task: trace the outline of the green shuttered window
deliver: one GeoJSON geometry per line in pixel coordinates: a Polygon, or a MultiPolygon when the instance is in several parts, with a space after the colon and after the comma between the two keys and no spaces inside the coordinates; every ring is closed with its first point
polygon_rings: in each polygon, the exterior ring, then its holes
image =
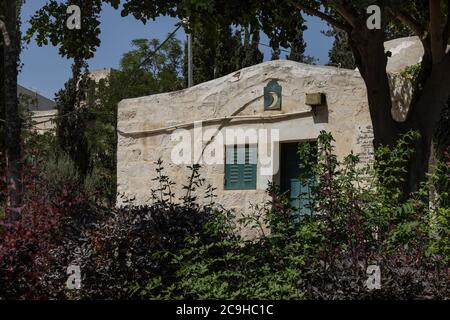
{"type": "Polygon", "coordinates": [[[227,146],[226,149],[225,178],[225,190],[245,190],[256,189],[257,154],[257,150],[256,146],[251,146],[247,145],[243,146],[238,146],[227,146]]]}

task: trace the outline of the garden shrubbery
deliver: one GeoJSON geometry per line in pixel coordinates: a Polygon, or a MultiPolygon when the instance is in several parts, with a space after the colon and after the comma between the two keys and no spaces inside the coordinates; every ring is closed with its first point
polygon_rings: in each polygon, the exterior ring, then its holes
{"type": "Polygon", "coordinates": [[[357,157],[349,154],[341,163],[334,154],[332,136],[322,132],[318,142],[318,150],[313,152],[308,144],[299,149],[303,183],[310,184],[311,193],[301,195],[315,214],[299,216],[289,203],[288,195],[281,193],[277,186],[269,185],[270,202],[253,205],[254,213],[237,220],[235,212],[229,211],[214,203],[214,188],[205,185],[200,166],[192,166],[183,195],[172,194],[170,177],[165,175],[162,162],[157,163],[158,190],[151,190],[155,202],[147,206],[135,206],[131,203],[120,209],[105,208],[94,203],[92,194],[77,185],[76,179],[69,180],[48,192],[50,182],[32,166],[27,167],[27,194],[21,220],[10,225],[3,223],[0,233],[0,283],[0,298],[143,299],[421,299],[450,297],[448,285],[450,212],[448,183],[450,158],[440,162],[418,192],[405,199],[402,192],[405,170],[411,151],[409,147],[416,138],[414,133],[406,135],[397,148],[380,148],[374,169],[362,167],[357,157]],[[68,290],[66,269],[70,265],[80,265],[82,281],[81,290],[68,290]],[[369,290],[366,285],[369,265],[379,266],[381,271],[381,289],[369,290]],[[239,237],[239,228],[254,228],[260,235],[251,239],[239,237]],[[208,207],[200,207],[197,200],[200,195],[210,199],[208,207]]]}
{"type": "Polygon", "coordinates": [[[139,284],[143,285],[147,283],[148,279],[155,276],[170,277],[173,270],[168,269],[163,260],[153,258],[162,250],[176,251],[186,246],[186,239],[189,235],[201,233],[202,227],[211,215],[211,209],[202,209],[193,203],[183,205],[159,201],[150,206],[130,206],[118,209],[100,207],[92,200],[93,195],[86,192],[66,158],[54,163],[48,163],[40,173],[31,165],[26,166],[25,179],[26,190],[24,202],[26,205],[20,209],[21,220],[14,222],[0,221],[0,283],[0,299],[26,299],[105,298],[114,299],[131,297],[130,286],[139,284]],[[83,276],[83,286],[81,291],[71,291],[66,288],[67,275],[66,270],[69,265],[79,265],[83,276]],[[59,168],[50,175],[41,174],[51,167],[59,168]],[[60,180],[61,175],[69,178],[64,183],[60,180]]]}
{"type": "Polygon", "coordinates": [[[235,220],[230,212],[218,211],[216,218],[206,225],[207,233],[216,235],[220,241],[204,242],[196,234],[189,237],[190,245],[175,255],[171,262],[176,270],[174,282],[165,282],[158,278],[152,278],[146,287],[141,288],[140,294],[145,298],[182,299],[359,299],[384,298],[403,299],[448,298],[448,255],[450,210],[444,206],[448,193],[435,194],[434,207],[429,205],[429,192],[436,181],[449,174],[448,166],[435,171],[428,184],[424,184],[422,190],[403,201],[401,189],[405,172],[402,168],[407,164],[411,151],[409,147],[417,136],[408,134],[395,149],[383,148],[379,154],[375,173],[360,166],[357,156],[349,155],[341,164],[333,153],[333,137],[323,132],[319,139],[318,162],[308,144],[299,150],[303,175],[301,179],[310,185],[312,193],[300,195],[308,202],[315,213],[299,219],[296,212],[290,206],[287,194],[282,194],[276,186],[270,186],[268,190],[273,199],[267,203],[255,207],[255,214],[241,219],[237,224],[262,230],[261,225],[270,225],[271,234],[261,233],[259,237],[249,240],[239,238],[236,234],[235,220]],[[379,266],[382,272],[381,289],[371,291],[366,287],[367,269],[371,265],[379,266]]]}

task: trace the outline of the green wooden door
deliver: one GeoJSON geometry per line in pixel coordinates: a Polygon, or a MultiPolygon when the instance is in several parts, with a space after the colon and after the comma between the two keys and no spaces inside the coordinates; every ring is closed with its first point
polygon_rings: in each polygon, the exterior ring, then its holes
{"type": "Polygon", "coordinates": [[[310,191],[309,185],[303,185],[299,179],[300,174],[299,161],[297,153],[299,145],[298,143],[288,143],[284,144],[281,144],[280,165],[280,188],[282,192],[288,192],[290,203],[294,209],[295,208],[297,212],[297,217],[299,217],[312,214],[310,199],[309,197],[310,191]]]}

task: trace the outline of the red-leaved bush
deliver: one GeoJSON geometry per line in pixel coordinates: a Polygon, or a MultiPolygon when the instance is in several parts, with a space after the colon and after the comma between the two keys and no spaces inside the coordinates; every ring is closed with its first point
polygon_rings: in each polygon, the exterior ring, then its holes
{"type": "MultiPolygon", "coordinates": [[[[130,206],[119,209],[102,207],[93,202],[94,195],[87,194],[77,180],[67,180],[63,184],[51,182],[36,166],[26,165],[23,171],[24,193],[23,206],[20,210],[18,221],[8,223],[8,218],[0,222],[0,299],[120,299],[133,298],[129,290],[132,285],[145,285],[151,276],[171,277],[175,270],[171,270],[163,260],[157,259],[152,255],[163,250],[176,251],[187,246],[186,237],[192,234],[200,234],[203,226],[213,216],[209,208],[200,208],[195,204],[175,204],[160,200],[149,206],[130,206]],[[67,290],[66,283],[68,279],[67,268],[72,265],[80,266],[82,273],[82,290],[67,290]]],[[[7,217],[12,211],[7,208],[7,217]]]]}
{"type": "MultiPolygon", "coordinates": [[[[67,181],[60,192],[51,196],[46,187],[48,182],[43,177],[39,175],[36,167],[25,163],[22,167],[23,187],[23,206],[17,209],[5,208],[5,217],[0,222],[0,284],[0,298],[17,299],[43,299],[50,298],[49,291],[57,297],[63,288],[63,283],[57,288],[52,288],[52,283],[45,280],[50,268],[55,268],[55,258],[51,253],[62,244],[67,236],[65,232],[66,227],[85,207],[88,202],[88,196],[78,191],[77,181],[67,181]],[[11,221],[10,216],[20,217],[11,221]]],[[[1,188],[1,198],[6,199],[6,189],[1,188]]],[[[62,276],[65,270],[61,270],[62,276]]]]}

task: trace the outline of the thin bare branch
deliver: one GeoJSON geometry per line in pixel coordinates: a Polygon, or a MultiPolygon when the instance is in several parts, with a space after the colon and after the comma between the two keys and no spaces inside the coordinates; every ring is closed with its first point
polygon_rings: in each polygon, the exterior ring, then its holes
{"type": "Polygon", "coordinates": [[[345,24],[338,21],[332,17],[322,12],[311,7],[305,5],[298,1],[294,0],[290,0],[293,6],[309,15],[315,16],[337,28],[350,33],[352,28],[351,25],[345,24]]]}
{"type": "Polygon", "coordinates": [[[358,18],[356,13],[352,8],[346,7],[343,5],[334,4],[330,4],[330,6],[334,7],[334,8],[347,22],[348,23],[354,28],[357,26],[357,22],[358,18]]]}

